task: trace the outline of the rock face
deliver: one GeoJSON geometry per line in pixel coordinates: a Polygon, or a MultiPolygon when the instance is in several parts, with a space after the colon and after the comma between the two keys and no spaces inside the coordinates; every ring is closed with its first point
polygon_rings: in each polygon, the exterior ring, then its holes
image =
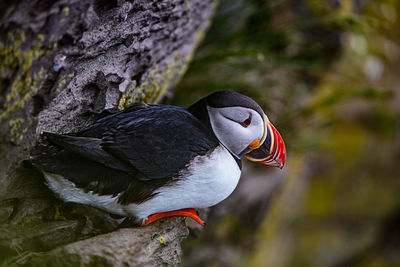
{"type": "Polygon", "coordinates": [[[15,262],[19,265],[42,266],[147,266],[164,266],[162,265],[174,266],[180,262],[181,250],[180,242],[189,234],[183,218],[171,218],[167,220],[155,223],[145,228],[138,228],[122,229],[106,234],[97,236],[61,247],[55,249],[45,253],[31,253],[15,262]]]}
{"type": "Polygon", "coordinates": [[[94,121],[104,109],[122,109],[134,102],[159,102],[170,96],[174,87],[186,69],[215,9],[213,1],[144,1],[112,1],[92,0],[70,1],[20,1],[0,4],[0,220],[0,262],[39,264],[40,260],[49,263],[63,259],[66,265],[73,264],[123,265],[138,264],[143,265],[178,264],[180,251],[179,243],[188,233],[181,220],[170,219],[150,227],[134,229],[123,229],[110,233],[122,221],[111,218],[108,214],[90,207],[64,203],[56,199],[43,184],[40,173],[21,165],[22,160],[28,158],[42,131],[61,133],[78,131],[94,121]]]}

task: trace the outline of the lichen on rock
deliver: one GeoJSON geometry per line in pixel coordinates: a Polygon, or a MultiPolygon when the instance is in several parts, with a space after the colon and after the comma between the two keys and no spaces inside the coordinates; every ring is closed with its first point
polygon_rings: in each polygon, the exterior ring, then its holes
{"type": "Polygon", "coordinates": [[[213,1],[129,1],[96,1],[92,0],[76,1],[33,1],[23,0],[10,4],[0,20],[0,27],[5,34],[0,34],[0,212],[8,218],[0,221],[0,249],[7,252],[1,260],[18,266],[26,262],[35,266],[42,262],[53,263],[63,258],[63,264],[73,263],[77,260],[84,265],[95,263],[106,265],[111,263],[122,266],[131,265],[141,258],[140,266],[175,265],[179,262],[180,248],[179,243],[187,234],[187,230],[181,219],[171,218],[147,227],[114,231],[121,220],[112,218],[105,212],[86,206],[64,203],[56,199],[43,183],[40,173],[21,165],[22,160],[26,159],[44,131],[59,133],[76,132],[96,120],[98,114],[107,109],[123,108],[134,102],[156,103],[171,92],[186,69],[215,9],[213,1]],[[121,240],[121,245],[109,247],[102,253],[99,243],[106,247],[107,240],[121,240]],[[122,260],[127,255],[129,260],[122,260]]]}

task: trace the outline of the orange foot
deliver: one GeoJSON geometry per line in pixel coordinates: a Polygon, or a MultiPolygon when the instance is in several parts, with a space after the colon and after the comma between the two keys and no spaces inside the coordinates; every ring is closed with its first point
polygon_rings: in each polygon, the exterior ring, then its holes
{"type": "Polygon", "coordinates": [[[149,224],[155,221],[166,217],[175,216],[185,216],[189,217],[193,219],[201,225],[204,226],[205,224],[199,217],[195,209],[193,208],[188,208],[184,209],[172,211],[157,213],[150,215],[143,223],[139,223],[140,226],[144,226],[149,224]]]}

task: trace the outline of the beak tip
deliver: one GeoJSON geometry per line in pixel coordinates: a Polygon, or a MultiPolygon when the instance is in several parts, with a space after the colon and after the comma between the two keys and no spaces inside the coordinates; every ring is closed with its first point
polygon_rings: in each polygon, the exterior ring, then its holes
{"type": "Polygon", "coordinates": [[[284,142],[281,136],[274,126],[270,123],[274,137],[277,142],[274,151],[273,161],[276,163],[275,166],[281,169],[284,167],[286,159],[286,150],[284,142]]]}
{"type": "Polygon", "coordinates": [[[284,163],[280,163],[278,167],[278,168],[283,169],[284,165],[284,163]]]}

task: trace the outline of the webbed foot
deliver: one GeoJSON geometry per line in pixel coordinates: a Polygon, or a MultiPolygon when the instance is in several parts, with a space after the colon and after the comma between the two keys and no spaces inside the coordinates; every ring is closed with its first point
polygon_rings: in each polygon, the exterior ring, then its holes
{"type": "Polygon", "coordinates": [[[185,216],[189,217],[193,219],[200,224],[200,225],[205,226],[205,224],[200,218],[198,215],[197,211],[193,208],[188,208],[184,209],[165,212],[156,213],[149,216],[143,223],[139,223],[140,226],[144,226],[149,224],[157,220],[168,217],[173,216],[185,216]]]}

